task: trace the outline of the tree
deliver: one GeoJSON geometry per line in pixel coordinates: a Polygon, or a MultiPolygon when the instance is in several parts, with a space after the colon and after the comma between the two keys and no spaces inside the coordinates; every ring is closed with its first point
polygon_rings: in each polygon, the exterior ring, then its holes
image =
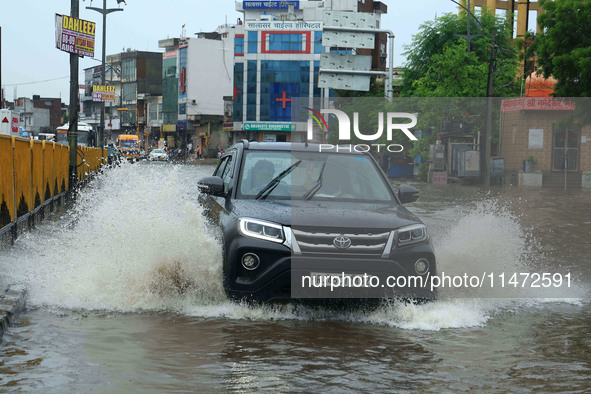
{"type": "Polygon", "coordinates": [[[545,12],[538,17],[538,23],[542,29],[541,33],[536,36],[530,49],[530,54],[535,53],[538,59],[537,63],[545,78],[552,76],[557,80],[554,95],[560,97],[584,97],[591,96],[591,2],[584,0],[565,0],[555,1],[541,0],[540,3],[545,12]]]}
{"type": "MultiPolygon", "coordinates": [[[[494,96],[516,96],[520,90],[515,78],[517,71],[516,52],[511,42],[511,29],[504,18],[496,18],[486,12],[479,18],[484,28],[480,30],[481,36],[471,41],[471,51],[467,54],[467,41],[457,36],[466,33],[467,19],[466,12],[459,15],[447,14],[436,20],[422,25],[418,34],[413,37],[412,45],[406,47],[407,62],[403,79],[402,96],[427,97],[485,97],[491,46],[491,31],[496,30],[496,58],[494,74],[494,96]]],[[[471,17],[472,31],[477,31],[478,27],[471,17]]]]}

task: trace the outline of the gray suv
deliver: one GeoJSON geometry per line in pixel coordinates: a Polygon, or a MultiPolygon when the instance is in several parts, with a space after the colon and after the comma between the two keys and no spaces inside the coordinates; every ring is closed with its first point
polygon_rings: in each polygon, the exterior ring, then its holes
{"type": "Polygon", "coordinates": [[[230,299],[265,302],[281,299],[358,299],[399,297],[425,300],[436,296],[428,289],[428,277],[436,275],[436,261],[426,226],[402,205],[418,199],[418,190],[406,184],[395,190],[372,156],[365,153],[351,153],[315,144],[251,142],[245,140],[230,147],[221,158],[214,174],[199,181],[200,200],[207,218],[220,229],[223,248],[223,286],[230,299]],[[330,276],[340,277],[345,282],[335,290],[335,279],[330,276]],[[357,286],[364,276],[367,283],[357,286]],[[316,286],[324,278],[324,286],[316,286]],[[402,281],[395,282],[398,277],[406,278],[402,281]]]}

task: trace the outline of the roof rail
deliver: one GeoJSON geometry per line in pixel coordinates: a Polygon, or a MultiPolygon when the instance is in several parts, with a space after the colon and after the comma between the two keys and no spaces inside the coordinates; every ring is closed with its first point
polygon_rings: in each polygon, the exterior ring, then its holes
{"type": "Polygon", "coordinates": [[[244,148],[247,149],[248,149],[249,145],[249,141],[246,139],[242,139],[240,142],[244,144],[244,148]]]}

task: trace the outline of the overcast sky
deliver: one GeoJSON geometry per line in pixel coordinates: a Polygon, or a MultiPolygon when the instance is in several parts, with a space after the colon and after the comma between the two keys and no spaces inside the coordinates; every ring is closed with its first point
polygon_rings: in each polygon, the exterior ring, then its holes
{"type": "MultiPolygon", "coordinates": [[[[55,13],[70,15],[70,0],[3,0],[0,14],[1,38],[1,64],[2,82],[7,100],[14,100],[15,88],[17,97],[31,97],[35,93],[45,97],[61,97],[62,102],[69,103],[69,55],[55,48],[55,13]]],[[[121,3],[122,12],[115,12],[107,15],[107,55],[121,52],[125,48],[162,52],[158,45],[158,40],[180,36],[183,23],[188,37],[202,31],[213,31],[225,22],[234,23],[242,15],[235,10],[235,0],[127,0],[127,5],[121,3]]],[[[382,27],[393,31],[396,36],[394,61],[396,67],[406,62],[402,54],[404,45],[409,43],[421,24],[447,12],[457,12],[457,6],[449,0],[381,0],[388,5],[388,14],[382,16],[382,27]]],[[[96,22],[95,60],[87,58],[80,58],[80,84],[84,79],[83,69],[100,64],[102,45],[102,15],[85,7],[92,5],[90,0],[80,0],[80,18],[96,22]]],[[[107,8],[118,8],[117,0],[107,0],[107,8]]],[[[93,0],[92,6],[102,8],[102,0],[93,0]]]]}

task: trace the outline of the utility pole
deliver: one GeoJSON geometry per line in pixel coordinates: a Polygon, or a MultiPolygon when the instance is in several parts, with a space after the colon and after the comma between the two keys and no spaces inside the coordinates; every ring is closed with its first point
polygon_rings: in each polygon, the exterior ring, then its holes
{"type": "MultiPolygon", "coordinates": [[[[101,83],[104,87],[106,78],[105,79],[105,74],[106,42],[106,17],[109,13],[123,10],[119,8],[109,9],[106,8],[106,0],[103,0],[103,8],[91,7],[85,7],[88,9],[96,11],[103,15],[103,20],[102,43],[102,55],[101,78],[101,83]]],[[[99,132],[98,139],[98,143],[101,148],[105,145],[104,141],[105,119],[105,103],[104,100],[101,104],[101,116],[99,132]]],[[[117,3],[126,2],[123,0],[117,0],[117,3]]]]}
{"type": "Polygon", "coordinates": [[[492,123],[492,102],[494,78],[494,66],[496,55],[496,30],[491,30],[491,51],[489,64],[486,98],[486,126],[484,136],[484,164],[483,168],[484,182],[485,187],[490,187],[490,176],[491,154],[492,123]]]}
{"type": "Polygon", "coordinates": [[[454,0],[450,0],[462,8],[467,11],[467,35],[463,35],[459,34],[457,36],[465,38],[467,41],[467,53],[471,53],[471,39],[479,37],[483,35],[478,34],[472,35],[471,32],[471,24],[470,20],[471,16],[479,25],[479,29],[484,29],[482,24],[471,11],[470,0],[467,0],[467,7],[466,7],[454,0]]]}
{"type": "MultiPolygon", "coordinates": [[[[69,185],[71,190],[76,186],[77,180],[77,145],[78,123],[78,112],[79,108],[78,99],[78,87],[79,79],[78,75],[79,59],[78,55],[71,53],[70,56],[70,96],[69,113],[70,121],[68,133],[68,137],[70,149],[70,159],[69,163],[70,177],[70,181],[69,185]]],[[[79,0],[71,0],[71,15],[74,19],[79,17],[79,0]]]]}

